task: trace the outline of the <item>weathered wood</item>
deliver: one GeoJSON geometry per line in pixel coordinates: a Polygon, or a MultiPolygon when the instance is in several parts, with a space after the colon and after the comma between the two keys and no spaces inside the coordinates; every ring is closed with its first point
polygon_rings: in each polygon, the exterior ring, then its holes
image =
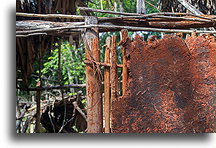
{"type": "Polygon", "coordinates": [[[55,22],[51,21],[35,20],[24,20],[22,21],[16,21],[16,31],[23,30],[31,30],[42,29],[55,28],[60,27],[77,26],[83,25],[86,23],[82,22],[55,22]]]}
{"type": "MultiPolygon", "coordinates": [[[[99,27],[101,29],[112,31],[118,31],[124,29],[126,29],[130,31],[145,31],[160,32],[165,32],[176,33],[180,32],[185,33],[191,33],[195,30],[191,30],[177,29],[163,29],[157,28],[141,27],[137,27],[125,26],[109,25],[90,25],[93,27],[99,27]]],[[[208,31],[200,30],[196,30],[197,33],[203,33],[216,34],[216,31],[208,31]]]]}
{"type": "MultiPolygon", "coordinates": [[[[166,17],[164,13],[154,13],[156,14],[152,14],[137,16],[112,17],[99,18],[99,24],[105,24],[109,23],[111,25],[125,26],[138,27],[160,28],[167,29],[175,29],[196,28],[211,27],[215,27],[214,22],[214,16],[209,15],[197,16],[183,16],[185,17],[179,16],[176,15],[187,15],[185,14],[178,13],[180,14],[165,13],[168,15],[175,15],[177,16],[167,16],[166,17]]],[[[91,28],[91,25],[84,25],[84,22],[56,22],[37,20],[27,20],[23,21],[17,21],[16,24],[16,36],[19,37],[24,37],[36,35],[40,35],[45,34],[43,35],[52,34],[57,34],[77,32],[81,32],[82,27],[83,28],[91,28]]],[[[104,31],[112,31],[112,29],[106,28],[108,29],[101,30],[104,31]]]]}
{"type": "Polygon", "coordinates": [[[27,13],[21,13],[18,12],[17,11],[16,16],[29,17],[39,18],[37,17],[42,18],[57,18],[62,19],[60,18],[64,19],[64,18],[68,19],[83,20],[85,19],[85,17],[80,15],[74,15],[60,14],[41,14],[27,13]]]}
{"type": "MultiPolygon", "coordinates": [[[[186,13],[176,13],[166,12],[163,12],[159,13],[143,14],[129,13],[125,13],[128,15],[120,17],[98,17],[98,20],[104,20],[112,18],[120,19],[121,18],[146,18],[156,16],[170,15],[173,16],[192,16],[205,19],[210,19],[207,17],[214,17],[210,15],[204,15],[202,16],[194,14],[186,13]]],[[[16,13],[16,16],[32,17],[39,18],[66,18],[75,19],[83,21],[85,18],[84,16],[74,15],[56,14],[42,14],[24,13],[16,13]]],[[[83,8],[89,10],[104,13],[119,13],[119,15],[122,15],[122,12],[108,11],[96,9],[87,8],[83,8]]],[[[57,22],[60,23],[62,22],[57,22]]],[[[72,22],[75,23],[77,22],[72,22]]],[[[123,14],[125,14],[124,12],[123,14]]],[[[68,21],[67,23],[69,23],[68,21]]]]}
{"type": "MultiPolygon", "coordinates": [[[[181,15],[186,16],[193,16],[203,18],[205,17],[194,14],[186,13],[181,13],[177,12],[179,13],[166,12],[156,13],[146,14],[130,13],[125,13],[113,11],[109,11],[97,9],[95,9],[84,7],[79,7],[80,10],[83,10],[93,12],[105,13],[110,14],[122,15],[129,16],[136,16],[134,17],[140,16],[145,17],[149,17],[157,15],[170,15],[181,16],[179,15],[183,16],[181,15]]],[[[102,17],[100,18],[99,16],[99,20],[101,19],[105,19],[102,17]]]]}
{"type": "MultiPolygon", "coordinates": [[[[22,35],[36,33],[44,33],[53,32],[57,33],[62,30],[73,29],[79,29],[86,28],[86,25],[85,27],[84,22],[58,22],[44,21],[40,21],[36,20],[38,21],[16,21],[16,35],[22,35]]],[[[78,31],[80,30],[75,30],[78,31]]]]}
{"type": "Polygon", "coordinates": [[[137,0],[136,9],[137,7],[137,13],[140,14],[146,14],[145,0],[137,0]]]}
{"type": "Polygon", "coordinates": [[[33,34],[21,35],[16,35],[16,37],[25,37],[34,36],[43,35],[47,35],[47,33],[31,33],[33,34]]]}
{"type": "Polygon", "coordinates": [[[169,23],[172,19],[172,21],[182,21],[180,20],[185,21],[191,21],[206,22],[212,22],[212,20],[207,19],[210,17],[205,17],[205,19],[203,18],[199,18],[193,17],[189,16],[191,17],[186,16],[182,17],[172,16],[155,15],[156,16],[153,16],[149,18],[147,18],[149,22],[150,20],[153,21],[162,21],[167,20],[169,23]],[[159,19],[154,19],[156,18],[161,18],[159,19]]]}
{"type": "Polygon", "coordinates": [[[110,76],[111,90],[111,101],[117,100],[118,96],[118,79],[117,66],[117,62],[116,47],[116,36],[112,36],[111,45],[111,57],[110,62],[111,60],[110,76]]]}
{"type": "Polygon", "coordinates": [[[176,0],[180,3],[187,9],[191,12],[197,15],[202,15],[203,13],[197,9],[191,4],[184,0],[176,0]]]}
{"type": "MultiPolygon", "coordinates": [[[[36,133],[40,133],[40,127],[41,111],[40,113],[41,109],[41,102],[40,104],[41,98],[41,90],[37,90],[36,95],[36,107],[37,105],[36,110],[36,133]]],[[[42,81],[41,77],[42,61],[42,51],[44,47],[43,45],[45,45],[41,42],[43,42],[41,37],[39,37],[40,45],[38,51],[39,49],[38,53],[39,69],[39,80],[36,85],[37,88],[40,88],[41,86],[42,81]]]]}
{"type": "MultiPolygon", "coordinates": [[[[110,95],[110,67],[105,67],[104,70],[104,109],[105,125],[105,133],[110,133],[110,112],[111,106],[110,102],[111,104],[110,95]]],[[[111,39],[109,36],[106,40],[106,45],[105,58],[104,62],[109,63],[110,63],[110,53],[111,43],[111,39]]]]}
{"type": "MultiPolygon", "coordinates": [[[[40,102],[41,98],[41,92],[39,89],[36,93],[36,125],[35,130],[36,128],[36,133],[39,133],[40,131],[40,122],[41,112],[40,114],[41,106],[40,102]]],[[[39,88],[41,84],[40,83],[42,82],[38,81],[37,86],[39,88]]]]}
{"type": "MultiPolygon", "coordinates": [[[[122,72],[122,95],[124,95],[126,91],[126,87],[128,76],[128,71],[126,57],[126,51],[125,46],[123,46],[121,47],[122,53],[122,61],[123,65],[122,72]]],[[[128,35],[128,31],[126,30],[122,30],[121,33],[121,39],[122,37],[121,43],[123,43],[123,44],[127,41],[128,35]]]]}
{"type": "MultiPolygon", "coordinates": [[[[99,26],[91,25],[81,25],[77,26],[75,25],[71,25],[65,22],[65,26],[51,28],[46,26],[44,27],[41,26],[42,29],[32,29],[34,30],[25,29],[22,31],[16,31],[16,35],[19,37],[24,37],[32,35],[37,35],[37,33],[48,34],[61,34],[65,31],[68,31],[68,29],[77,29],[75,30],[69,31],[72,32],[77,31],[81,32],[81,29],[85,28],[98,27],[100,28],[100,32],[113,31],[118,31],[122,29],[127,29],[131,31],[142,31],[171,32],[179,32],[190,33],[193,31],[191,30],[180,30],[174,28],[194,28],[199,27],[197,28],[208,27],[215,27],[213,22],[212,21],[208,22],[188,21],[169,21],[161,20],[158,18],[154,18],[159,20],[152,21],[154,20],[145,21],[147,20],[145,18],[144,20],[140,19],[138,24],[134,24],[135,20],[120,20],[118,21],[114,20],[110,20],[108,21],[112,23],[110,24],[117,24],[115,25],[97,25],[99,26]],[[162,29],[164,28],[173,28],[171,29],[162,29]],[[134,26],[138,26],[139,27],[134,27],[134,26]]],[[[196,31],[199,33],[216,33],[213,31],[196,31]]],[[[38,22],[37,21],[36,26],[38,26],[38,22]]],[[[43,24],[43,22],[40,23],[43,24]]],[[[102,21],[101,24],[103,24],[102,21]]],[[[16,29],[19,30],[19,28],[16,29]]],[[[203,20],[206,21],[208,20],[203,20]]],[[[25,28],[28,26],[24,27],[25,28]]]]}
{"type": "MultiPolygon", "coordinates": [[[[102,133],[102,125],[103,121],[102,116],[102,105],[101,86],[100,69],[99,67],[95,67],[92,65],[87,64],[86,67],[86,78],[87,106],[87,132],[90,133],[102,133]]],[[[86,59],[91,61],[92,60],[97,62],[101,62],[100,61],[99,38],[98,29],[97,27],[94,27],[90,29],[86,29],[86,31],[84,37],[85,49],[86,55],[86,59]]],[[[85,21],[86,25],[95,24],[98,22],[96,17],[89,16],[88,18],[87,16],[85,21]]]]}

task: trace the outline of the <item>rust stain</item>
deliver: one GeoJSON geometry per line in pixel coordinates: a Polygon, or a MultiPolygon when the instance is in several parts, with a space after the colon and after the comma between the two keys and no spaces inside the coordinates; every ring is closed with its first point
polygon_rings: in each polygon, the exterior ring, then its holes
{"type": "Polygon", "coordinates": [[[215,90],[215,44],[213,36],[207,38],[202,36],[196,37],[190,37],[185,40],[177,36],[166,35],[162,40],[150,39],[147,44],[139,35],[135,37],[134,41],[128,39],[124,46],[127,57],[127,65],[129,72],[126,91],[125,95],[114,100],[112,106],[112,112],[113,116],[112,123],[112,128],[114,133],[197,133],[214,132],[215,113],[214,112],[215,90]]]}

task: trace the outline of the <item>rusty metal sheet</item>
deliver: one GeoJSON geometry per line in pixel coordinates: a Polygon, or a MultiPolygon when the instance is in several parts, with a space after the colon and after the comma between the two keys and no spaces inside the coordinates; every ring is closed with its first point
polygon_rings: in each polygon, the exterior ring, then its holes
{"type": "Polygon", "coordinates": [[[126,51],[127,57],[127,64],[129,72],[129,76],[127,84],[127,89],[125,95],[112,102],[112,131],[115,133],[197,133],[214,132],[215,112],[214,114],[215,88],[215,44],[213,38],[207,39],[202,36],[189,38],[185,41],[179,37],[168,35],[159,40],[151,39],[147,44],[142,38],[138,36],[136,36],[133,42],[129,39],[123,45],[126,51]]]}

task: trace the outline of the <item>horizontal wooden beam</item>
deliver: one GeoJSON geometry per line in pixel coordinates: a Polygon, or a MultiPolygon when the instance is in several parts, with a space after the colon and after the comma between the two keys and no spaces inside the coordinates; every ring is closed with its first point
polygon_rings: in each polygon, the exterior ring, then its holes
{"type": "Polygon", "coordinates": [[[54,86],[47,86],[43,87],[29,88],[24,88],[18,87],[16,88],[24,91],[35,91],[42,90],[40,91],[47,90],[60,89],[75,88],[85,88],[86,86],[86,84],[73,84],[69,85],[64,85],[60,86],[62,85],[54,86]]]}
{"type": "MultiPolygon", "coordinates": [[[[111,11],[106,10],[96,9],[85,7],[79,7],[80,11],[81,10],[92,12],[96,12],[110,14],[121,15],[125,15],[121,17],[123,17],[127,16],[140,17],[150,17],[160,15],[178,16],[192,16],[205,19],[209,19],[208,16],[214,16],[212,15],[200,15],[188,13],[178,13],[166,12],[154,13],[146,14],[130,13],[121,12],[111,11]]],[[[103,19],[105,18],[100,18],[103,19]]]]}
{"type": "Polygon", "coordinates": [[[83,16],[77,15],[73,15],[59,14],[41,14],[27,13],[22,13],[18,12],[17,11],[16,16],[27,17],[32,17],[39,18],[37,17],[44,18],[57,18],[62,19],[60,18],[64,19],[62,18],[71,19],[79,20],[83,20],[86,18],[83,16]]]}
{"type": "MultiPolygon", "coordinates": [[[[73,23],[68,22],[64,22],[58,23],[59,22],[41,21],[17,21],[16,24],[16,29],[17,29],[16,33],[17,37],[23,37],[32,35],[47,34],[63,34],[61,33],[65,31],[68,32],[77,32],[77,31],[81,32],[82,29],[86,28],[99,27],[99,31],[101,32],[118,31],[122,29],[126,29],[132,31],[142,31],[163,32],[175,32],[190,33],[194,31],[195,30],[175,29],[175,27],[180,28],[186,28],[188,27],[193,28],[194,26],[202,28],[204,27],[214,27],[212,26],[211,26],[211,22],[207,22],[187,21],[171,22],[155,21],[147,22],[142,20],[138,21],[137,20],[138,24],[133,24],[134,20],[124,22],[119,20],[118,22],[111,22],[119,25],[108,24],[110,25],[98,24],[100,25],[85,25],[84,26],[82,22],[73,23]],[[137,25],[143,25],[141,26],[135,26],[137,25]],[[21,31],[19,30],[24,29],[21,31]],[[35,29],[38,28],[40,29],[35,29]]],[[[198,30],[195,32],[200,33],[208,33],[215,34],[215,31],[200,31],[198,30]]]]}
{"type": "MultiPolygon", "coordinates": [[[[84,7],[80,7],[80,9],[85,9],[88,11],[92,11],[104,13],[117,14],[121,15],[124,14],[125,14],[125,16],[117,17],[98,17],[98,21],[99,20],[103,21],[101,20],[117,19],[121,19],[136,18],[144,18],[157,17],[161,16],[162,17],[167,17],[171,18],[173,16],[192,16],[198,18],[210,20],[215,19],[215,15],[198,15],[186,13],[178,13],[164,12],[158,13],[144,14],[130,13],[126,13],[111,11],[109,11],[97,9],[88,8],[84,7]]],[[[16,15],[17,16],[23,17],[44,18],[57,18],[61,19],[62,18],[73,19],[77,21],[84,21],[85,17],[86,16],[75,15],[57,14],[43,14],[25,13],[21,13],[17,12],[16,15]]]]}
{"type": "Polygon", "coordinates": [[[212,34],[216,34],[216,31],[212,31],[196,30],[195,29],[193,30],[177,29],[165,29],[157,28],[141,27],[125,26],[109,25],[93,25],[90,27],[100,27],[98,28],[103,29],[103,31],[107,30],[118,31],[122,29],[126,29],[130,31],[144,31],[159,32],[175,33],[181,32],[179,33],[193,33],[195,31],[197,33],[203,33],[212,34]]]}

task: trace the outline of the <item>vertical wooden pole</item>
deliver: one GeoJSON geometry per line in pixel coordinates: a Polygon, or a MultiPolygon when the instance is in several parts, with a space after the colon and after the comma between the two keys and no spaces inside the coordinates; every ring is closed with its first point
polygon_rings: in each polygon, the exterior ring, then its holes
{"type": "MultiPolygon", "coordinates": [[[[39,89],[36,93],[36,107],[37,105],[36,112],[36,133],[40,133],[40,108],[41,110],[40,105],[40,100],[41,92],[39,89]]],[[[36,87],[40,87],[41,83],[40,85],[41,82],[40,81],[38,82],[36,87]]]]}
{"type": "MultiPolygon", "coordinates": [[[[121,51],[122,49],[122,61],[123,65],[122,72],[122,95],[124,95],[126,90],[126,86],[128,77],[128,72],[126,60],[126,52],[124,47],[122,45],[121,51]]],[[[122,38],[121,42],[125,43],[128,37],[128,31],[126,30],[121,30],[121,38],[122,38]]]]}
{"type": "Polygon", "coordinates": [[[111,91],[111,101],[116,100],[118,96],[118,81],[117,66],[117,62],[116,47],[116,36],[112,36],[111,45],[111,57],[110,62],[111,60],[110,75],[111,91]]]}
{"type": "MultiPolygon", "coordinates": [[[[111,107],[110,102],[111,104],[110,95],[110,67],[105,67],[104,72],[104,109],[105,125],[105,133],[110,133],[110,111],[111,107]]],[[[109,37],[107,37],[106,42],[105,58],[104,62],[106,63],[110,63],[110,54],[111,42],[111,38],[109,37]]]]}
{"type": "MultiPolygon", "coordinates": [[[[100,70],[98,66],[93,66],[93,64],[88,64],[90,65],[86,65],[86,84],[87,84],[86,88],[87,92],[87,132],[90,133],[102,133],[103,122],[102,105],[101,87],[100,70]]],[[[86,59],[92,61],[100,62],[99,38],[98,29],[99,28],[92,28],[90,29],[86,29],[85,33],[84,38],[85,45],[86,59]]],[[[93,24],[97,24],[98,21],[96,17],[91,16],[87,16],[85,20],[85,24],[88,25],[93,24]]]]}
{"type": "Polygon", "coordinates": [[[137,13],[142,14],[146,14],[145,0],[137,0],[137,6],[136,4],[137,8],[137,13]]]}
{"type": "MultiPolygon", "coordinates": [[[[41,116],[40,112],[41,108],[40,106],[41,90],[38,90],[36,93],[36,107],[37,105],[36,110],[36,133],[39,133],[40,131],[40,116],[41,116]]],[[[39,60],[39,80],[36,85],[36,87],[39,87],[37,88],[41,87],[41,83],[42,81],[41,77],[42,61],[42,53],[43,45],[41,37],[39,39],[41,44],[39,48],[38,58],[39,60]]]]}
{"type": "Polygon", "coordinates": [[[38,0],[38,13],[41,14],[41,0],[38,0]]]}

